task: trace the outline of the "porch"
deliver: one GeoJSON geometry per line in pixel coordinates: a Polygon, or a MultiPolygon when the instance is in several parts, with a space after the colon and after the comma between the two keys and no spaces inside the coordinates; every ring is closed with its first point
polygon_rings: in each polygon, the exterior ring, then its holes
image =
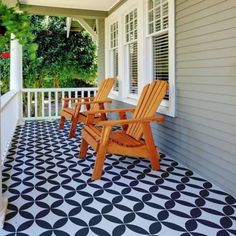
{"type": "MultiPolygon", "coordinates": [[[[112,108],[135,105],[143,86],[159,76],[168,77],[169,93],[158,112],[165,115],[166,120],[163,126],[152,125],[155,141],[162,151],[161,171],[150,171],[149,162],[125,157],[107,156],[103,178],[95,182],[90,181],[95,155],[91,149],[86,160],[77,159],[81,140],[80,133],[82,126],[78,126],[76,138],[68,140],[68,122],[65,131],[59,130],[57,118],[60,114],[61,98],[96,94],[96,88],[46,89],[26,89],[22,87],[22,47],[15,41],[11,41],[11,65],[10,92],[2,97],[0,106],[1,122],[1,158],[4,162],[3,175],[3,196],[8,200],[9,204],[0,196],[0,224],[4,217],[4,207],[7,206],[6,221],[0,235],[115,235],[172,235],[204,235],[213,236],[236,235],[236,180],[235,176],[236,160],[236,100],[235,94],[236,82],[235,78],[236,58],[236,23],[235,0],[195,0],[155,1],[143,0],[97,1],[87,0],[78,2],[91,5],[70,6],[63,1],[52,2],[45,6],[45,1],[24,0],[20,2],[31,5],[30,12],[34,14],[54,14],[74,18],[86,19],[91,17],[96,20],[96,31],[90,31],[98,41],[98,82],[107,77],[117,77],[120,85],[111,92],[112,108]],[[162,11],[160,19],[152,13],[162,11]],[[161,1],[161,7],[153,4],[161,1]],[[169,26],[166,24],[168,11],[169,26]]],[[[0,194],[2,180],[0,175],[0,194]]]]}
{"type": "Polygon", "coordinates": [[[67,235],[130,235],[209,235],[236,235],[236,200],[213,184],[167,156],[161,154],[161,171],[152,171],[148,161],[119,156],[108,155],[105,164],[104,173],[101,180],[94,182],[90,180],[95,158],[95,152],[90,150],[85,161],[77,158],[80,145],[82,124],[79,125],[74,139],[68,139],[69,121],[64,131],[58,129],[58,120],[52,121],[27,121],[22,125],[18,125],[14,133],[13,139],[6,158],[3,171],[3,191],[9,202],[4,227],[0,232],[1,235],[56,235],[60,236],[67,235]]]}

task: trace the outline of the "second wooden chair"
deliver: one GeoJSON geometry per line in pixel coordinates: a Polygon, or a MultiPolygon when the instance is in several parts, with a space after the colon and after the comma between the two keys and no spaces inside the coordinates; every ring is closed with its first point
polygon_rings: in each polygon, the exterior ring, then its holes
{"type": "MultiPolygon", "coordinates": [[[[105,103],[109,103],[113,102],[111,100],[107,98],[115,82],[115,79],[111,78],[110,78],[103,80],[103,81],[95,97],[73,98],[64,98],[63,108],[61,112],[61,117],[59,123],[59,128],[64,128],[64,123],[66,119],[71,120],[71,125],[69,134],[69,138],[75,137],[74,136],[76,128],[78,122],[81,122],[86,123],[87,117],[85,111],[81,111],[81,108],[83,105],[86,106],[86,109],[91,111],[98,110],[102,110],[104,109],[104,105],[105,103]],[[74,107],[69,107],[69,101],[77,101],[74,107]]],[[[102,116],[96,116],[94,121],[96,122],[100,120],[105,120],[106,118],[105,114],[100,115],[102,116]]]]}

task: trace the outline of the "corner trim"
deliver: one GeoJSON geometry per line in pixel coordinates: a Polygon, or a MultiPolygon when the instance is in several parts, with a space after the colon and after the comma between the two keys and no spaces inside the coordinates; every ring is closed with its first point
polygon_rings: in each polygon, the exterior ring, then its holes
{"type": "Polygon", "coordinates": [[[115,4],[108,12],[108,17],[110,15],[123,5],[124,3],[128,1],[129,0],[121,0],[115,4]]]}

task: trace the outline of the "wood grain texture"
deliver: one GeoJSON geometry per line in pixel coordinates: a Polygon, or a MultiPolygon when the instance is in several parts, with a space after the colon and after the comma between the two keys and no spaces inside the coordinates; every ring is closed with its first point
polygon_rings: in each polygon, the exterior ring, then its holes
{"type": "MultiPolygon", "coordinates": [[[[107,98],[115,82],[115,79],[111,78],[109,78],[104,80],[103,81],[95,97],[73,98],[74,99],[68,98],[64,99],[63,108],[61,112],[61,116],[59,124],[59,128],[63,129],[65,120],[71,120],[71,125],[69,134],[69,138],[75,137],[74,136],[76,127],[78,122],[81,122],[86,123],[86,122],[88,118],[86,112],[80,110],[82,106],[85,105],[87,110],[93,111],[96,110],[102,110],[105,108],[104,105],[106,103],[111,103],[111,100],[107,98]],[[76,106],[73,108],[67,106],[69,106],[69,102],[70,100],[79,101],[74,104],[76,106]]],[[[94,117],[93,122],[97,122],[101,120],[106,120],[106,117],[104,113],[100,116],[94,117]]]]}
{"type": "Polygon", "coordinates": [[[117,120],[101,121],[96,124],[100,126],[93,125],[93,116],[95,115],[95,111],[91,111],[87,112],[91,118],[90,117],[82,132],[82,139],[83,139],[80,151],[80,156],[84,159],[88,145],[89,143],[93,149],[97,152],[96,160],[92,177],[93,180],[100,179],[101,177],[106,153],[126,155],[133,157],[142,157],[150,160],[152,169],[156,170],[160,169],[159,158],[159,153],[156,148],[152,134],[150,123],[153,121],[163,123],[164,119],[162,116],[156,117],[154,115],[158,106],[159,106],[166,93],[168,85],[166,81],[155,81],[145,86],[135,109],[131,108],[132,109],[123,108],[125,109],[101,110],[96,112],[104,114],[110,111],[118,113],[121,120],[117,120]],[[112,127],[117,125],[122,126],[124,130],[112,131],[112,127]],[[126,112],[132,111],[133,115],[131,119],[127,119],[126,112]]]}

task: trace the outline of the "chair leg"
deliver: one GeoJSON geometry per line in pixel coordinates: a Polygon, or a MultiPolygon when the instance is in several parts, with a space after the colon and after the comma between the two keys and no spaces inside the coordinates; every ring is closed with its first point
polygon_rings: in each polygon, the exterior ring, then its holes
{"type": "Polygon", "coordinates": [[[93,173],[92,178],[92,180],[96,180],[101,178],[103,168],[105,157],[107,151],[110,134],[112,127],[113,126],[106,126],[108,127],[103,127],[102,131],[101,136],[100,144],[98,149],[96,159],[93,173]]]}
{"type": "Polygon", "coordinates": [[[160,170],[160,164],[159,159],[160,161],[159,151],[157,154],[156,149],[157,148],[154,148],[150,150],[150,156],[151,168],[154,170],[160,170]]]}
{"type": "Polygon", "coordinates": [[[88,145],[88,143],[84,140],[86,139],[83,139],[81,144],[80,149],[79,157],[81,158],[85,158],[87,153],[88,145]]]}
{"type": "Polygon", "coordinates": [[[59,129],[63,129],[64,128],[65,118],[66,117],[61,116],[59,123],[59,129]]]}
{"type": "Polygon", "coordinates": [[[98,151],[97,154],[94,168],[92,176],[92,180],[96,180],[101,178],[103,169],[104,161],[105,160],[106,148],[101,146],[98,151]]]}
{"type": "Polygon", "coordinates": [[[146,146],[148,153],[149,151],[149,156],[151,164],[151,168],[154,170],[160,170],[160,164],[159,160],[160,160],[159,152],[157,152],[151,130],[150,124],[145,123],[143,124],[142,125],[143,130],[144,134],[144,137],[146,141],[146,146]]]}
{"type": "Polygon", "coordinates": [[[75,132],[77,125],[78,121],[77,123],[77,119],[73,118],[71,122],[71,125],[69,134],[69,138],[73,138],[75,134],[75,132]]]}

